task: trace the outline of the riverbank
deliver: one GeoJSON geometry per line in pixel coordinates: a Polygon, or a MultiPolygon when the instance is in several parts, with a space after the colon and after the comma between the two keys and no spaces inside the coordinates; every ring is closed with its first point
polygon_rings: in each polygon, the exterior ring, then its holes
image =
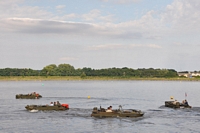
{"type": "Polygon", "coordinates": [[[148,78],[132,77],[114,77],[98,76],[87,76],[83,78],[84,77],[76,76],[50,76],[46,77],[42,76],[11,76],[7,77],[3,76],[0,76],[0,81],[52,81],[56,80],[54,81],[61,80],[150,80],[157,81],[161,80],[166,81],[200,81],[200,78],[178,78],[180,77],[172,78],[148,78]]]}

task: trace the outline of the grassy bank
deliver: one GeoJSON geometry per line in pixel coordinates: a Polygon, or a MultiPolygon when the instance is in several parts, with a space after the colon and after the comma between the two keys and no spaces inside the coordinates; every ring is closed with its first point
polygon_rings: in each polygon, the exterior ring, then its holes
{"type": "Polygon", "coordinates": [[[3,77],[5,76],[0,76],[0,81],[48,81],[65,80],[151,80],[158,81],[156,80],[171,81],[200,81],[200,79],[198,78],[178,78],[180,77],[172,78],[147,78],[131,77],[109,77],[103,76],[105,77],[99,76],[89,76],[82,78],[79,76],[50,76],[46,77],[42,76],[23,76],[25,77],[19,76],[10,76],[6,77],[8,76],[3,77]]]}

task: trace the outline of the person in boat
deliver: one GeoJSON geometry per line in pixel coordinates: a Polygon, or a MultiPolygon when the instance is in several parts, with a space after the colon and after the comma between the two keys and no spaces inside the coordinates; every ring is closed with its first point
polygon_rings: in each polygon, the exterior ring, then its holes
{"type": "Polygon", "coordinates": [[[107,110],[105,111],[107,112],[112,112],[112,111],[109,106],[107,110]]]}
{"type": "Polygon", "coordinates": [[[176,99],[173,103],[175,106],[177,102],[177,101],[176,99]]]}
{"type": "Polygon", "coordinates": [[[55,101],[53,105],[56,106],[57,105],[55,101]]]}
{"type": "Polygon", "coordinates": [[[50,106],[54,106],[53,101],[52,103],[51,101],[50,106]]]}
{"type": "Polygon", "coordinates": [[[112,110],[112,106],[110,106],[110,110],[112,110]]]}
{"type": "Polygon", "coordinates": [[[31,95],[36,95],[36,92],[33,92],[29,95],[33,96],[31,95]]]}
{"type": "Polygon", "coordinates": [[[58,100],[56,104],[58,105],[56,106],[61,106],[61,104],[59,102],[58,100]]]}
{"type": "Polygon", "coordinates": [[[174,97],[172,95],[170,98],[170,101],[174,101],[174,97]]]}
{"type": "Polygon", "coordinates": [[[186,99],[185,98],[185,102],[184,105],[189,106],[189,105],[186,99]]]}
{"type": "Polygon", "coordinates": [[[180,105],[184,106],[185,105],[185,101],[184,99],[180,105]]]}
{"type": "Polygon", "coordinates": [[[189,105],[186,99],[182,101],[181,105],[185,106],[189,106],[189,105]]]}

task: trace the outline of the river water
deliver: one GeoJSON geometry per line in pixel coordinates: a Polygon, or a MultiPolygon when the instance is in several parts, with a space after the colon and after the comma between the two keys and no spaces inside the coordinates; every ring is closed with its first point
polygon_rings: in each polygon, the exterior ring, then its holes
{"type": "Polygon", "coordinates": [[[82,133],[160,133],[179,133],[200,132],[200,82],[178,81],[0,81],[0,129],[0,133],[82,133]],[[90,116],[92,111],[93,107],[99,107],[100,106],[106,108],[111,105],[117,110],[120,104],[125,109],[137,109],[142,111],[145,113],[143,117],[137,118],[94,118],[90,116]],[[34,104],[41,105],[49,104],[50,102],[59,101],[61,103],[68,103],[70,108],[68,111],[41,111],[34,113],[29,112],[25,108],[26,105],[34,104]],[[179,101],[185,100],[185,93],[187,93],[187,99],[189,103],[193,108],[191,109],[173,109],[164,107],[164,102],[172,96],[179,101]],[[40,99],[15,99],[15,94],[26,94],[33,92],[38,92],[44,97],[40,99]],[[89,95],[91,99],[87,99],[89,95]]]}

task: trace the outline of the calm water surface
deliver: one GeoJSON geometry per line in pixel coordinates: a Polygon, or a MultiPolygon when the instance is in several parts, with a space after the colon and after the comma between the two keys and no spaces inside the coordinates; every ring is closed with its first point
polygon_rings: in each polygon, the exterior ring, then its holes
{"type": "Polygon", "coordinates": [[[107,133],[134,133],[132,132],[141,133],[172,133],[174,132],[179,133],[200,132],[200,82],[161,81],[0,81],[0,102],[1,106],[0,111],[0,133],[63,133],[67,132],[72,133],[90,133],[94,132],[107,133]],[[138,118],[105,118],[101,119],[90,117],[93,107],[99,107],[100,105],[105,108],[112,105],[113,109],[117,109],[119,105],[122,105],[124,109],[137,109],[145,112],[144,117],[138,118]],[[40,111],[36,113],[31,113],[25,110],[25,106],[31,104],[43,105],[44,104],[48,104],[52,101],[60,101],[60,103],[69,103],[70,109],[66,111],[40,111]],[[164,107],[164,101],[169,100],[170,96],[174,96],[178,101],[182,101],[185,97],[185,91],[187,94],[187,99],[193,108],[191,109],[173,109],[164,107]],[[15,94],[26,94],[34,91],[39,92],[44,98],[31,100],[19,99],[15,99],[15,94]],[[90,99],[86,98],[90,95],[90,99]]]}

